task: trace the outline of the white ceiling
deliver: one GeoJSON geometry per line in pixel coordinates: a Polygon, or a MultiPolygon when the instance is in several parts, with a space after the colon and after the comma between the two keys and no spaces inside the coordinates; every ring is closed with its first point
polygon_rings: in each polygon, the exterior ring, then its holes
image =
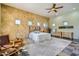
{"type": "Polygon", "coordinates": [[[76,10],[79,10],[79,3],[66,3],[62,4],[62,3],[57,4],[57,6],[62,6],[60,5],[65,6],[61,9],[59,9],[57,13],[52,12],[54,13],[48,13],[48,10],[45,9],[48,8],[52,7],[52,3],[4,3],[7,5],[21,9],[27,11],[37,14],[48,17],[50,17],[62,14],[63,13],[65,13],[73,11],[73,8],[76,8],[76,10]]]}

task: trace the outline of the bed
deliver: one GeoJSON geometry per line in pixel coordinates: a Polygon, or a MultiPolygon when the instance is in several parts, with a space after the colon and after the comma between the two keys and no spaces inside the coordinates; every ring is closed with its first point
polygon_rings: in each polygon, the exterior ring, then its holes
{"type": "Polygon", "coordinates": [[[29,39],[35,42],[39,42],[47,40],[51,40],[51,35],[52,34],[43,32],[37,31],[32,31],[34,32],[30,32],[29,37],[29,39]]]}

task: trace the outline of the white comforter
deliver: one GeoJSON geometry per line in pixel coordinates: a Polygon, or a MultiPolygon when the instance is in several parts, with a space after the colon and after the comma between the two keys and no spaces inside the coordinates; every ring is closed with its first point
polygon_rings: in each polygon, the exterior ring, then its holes
{"type": "Polygon", "coordinates": [[[50,33],[38,32],[32,32],[29,34],[29,38],[35,42],[38,42],[46,40],[50,40],[51,38],[51,34],[50,33]]]}

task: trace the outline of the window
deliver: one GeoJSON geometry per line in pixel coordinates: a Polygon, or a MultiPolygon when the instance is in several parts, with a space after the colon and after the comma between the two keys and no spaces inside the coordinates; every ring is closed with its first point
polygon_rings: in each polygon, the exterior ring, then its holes
{"type": "Polygon", "coordinates": [[[28,25],[31,26],[32,26],[32,21],[28,21],[28,25]]]}
{"type": "Polygon", "coordinates": [[[16,25],[20,25],[21,23],[21,22],[18,18],[15,22],[16,25]]]}

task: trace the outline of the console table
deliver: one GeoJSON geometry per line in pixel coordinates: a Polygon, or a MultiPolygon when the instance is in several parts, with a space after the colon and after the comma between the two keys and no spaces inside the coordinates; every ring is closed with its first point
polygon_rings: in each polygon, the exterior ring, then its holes
{"type": "Polygon", "coordinates": [[[55,37],[67,39],[69,39],[73,40],[73,34],[74,36],[73,32],[56,32],[52,33],[52,36],[55,37]]]}

